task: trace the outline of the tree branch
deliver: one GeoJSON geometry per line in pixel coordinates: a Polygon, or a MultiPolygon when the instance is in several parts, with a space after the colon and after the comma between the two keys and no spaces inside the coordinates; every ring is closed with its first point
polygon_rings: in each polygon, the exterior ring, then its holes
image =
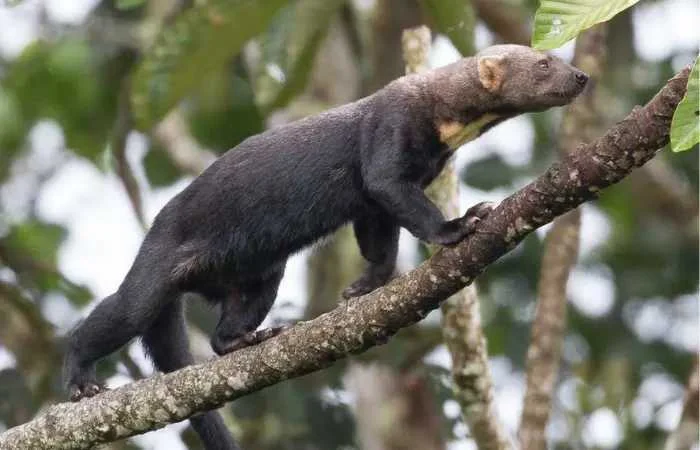
{"type": "MultiPolygon", "coordinates": [[[[503,450],[510,447],[507,436],[497,417],[493,401],[493,383],[489,367],[486,340],[481,324],[481,316],[477,291],[475,286],[468,286],[441,304],[443,337],[452,359],[452,385],[455,397],[460,405],[463,419],[468,426],[471,434],[480,450],[503,450]]],[[[448,218],[459,216],[458,196],[459,192],[459,185],[453,161],[449,161],[441,173],[427,189],[428,195],[448,218]]],[[[405,30],[403,36],[403,50],[407,73],[415,73],[426,69],[431,40],[430,31],[426,26],[405,30]]],[[[436,246],[430,250],[438,250],[436,246]]]]}
{"type": "Polygon", "coordinates": [[[157,375],[77,403],[62,403],[50,407],[32,421],[0,434],[0,448],[85,448],[152,430],[220,406],[227,402],[277,383],[328,367],[335,361],[383,343],[400,329],[414,324],[440,305],[441,301],[465,287],[489,265],[513,248],[533,230],[596,196],[600,190],[620,180],[650,159],[668,142],[670,122],[675,108],[684,94],[689,72],[687,67],[669,82],[644,108],[636,107],[628,117],[595,142],[580,146],[577,151],[551,167],[535,181],[506,199],[479,225],[477,232],[455,247],[439,250],[429,261],[365,296],[341,302],[337,308],[310,321],[300,323],[275,338],[203,364],[190,366],[166,375],[157,375]]]}
{"type": "MultiPolygon", "coordinates": [[[[576,209],[556,219],[547,237],[541,266],[536,313],[532,326],[531,339],[526,358],[527,386],[522,417],[518,433],[520,443],[523,450],[533,450],[546,448],[546,426],[551,412],[552,396],[559,372],[562,345],[566,327],[567,305],[566,288],[570,272],[578,257],[581,218],[580,210],[576,209]]],[[[577,40],[573,64],[590,74],[590,80],[586,89],[567,109],[562,122],[559,150],[562,155],[570,154],[578,143],[591,141],[600,124],[600,116],[596,103],[596,86],[600,80],[605,60],[606,47],[605,42],[607,24],[602,23],[582,33],[577,40]]]]}

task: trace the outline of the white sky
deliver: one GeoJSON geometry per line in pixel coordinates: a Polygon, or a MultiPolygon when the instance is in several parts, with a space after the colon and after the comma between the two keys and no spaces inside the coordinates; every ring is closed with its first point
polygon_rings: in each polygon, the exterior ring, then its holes
{"type": "MultiPolygon", "coordinates": [[[[39,163],[57,158],[69,159],[44,187],[38,200],[38,212],[43,219],[63,224],[69,231],[68,239],[59,251],[59,267],[70,279],[86,285],[100,298],[115,290],[132,262],[143,236],[120,183],[113,174],[103,174],[90,163],[62,152],[63,138],[60,128],[50,122],[42,122],[34,128],[31,139],[34,155],[33,163],[27,168],[18,167],[12,185],[0,193],[1,203],[8,213],[18,218],[23,217],[23,194],[33,183],[27,173],[39,163]]],[[[634,8],[635,47],[642,58],[653,62],[665,58],[678,49],[696,49],[700,40],[700,7],[696,0],[667,0],[653,3],[642,2],[634,8]]],[[[642,310],[629,313],[629,322],[641,339],[662,339],[689,350],[697,349],[697,296],[687,296],[675,301],[674,306],[646,312],[642,310]],[[666,333],[673,319],[675,333],[666,333]],[[659,322],[666,326],[660,330],[659,322]]],[[[457,154],[458,169],[494,150],[511,165],[526,165],[531,158],[533,129],[528,118],[518,117],[498,126],[478,140],[469,144],[457,154]]],[[[615,296],[613,275],[604,268],[578,268],[572,273],[569,289],[570,300],[579,311],[593,317],[605,315],[613,306],[615,296]]],[[[23,4],[12,9],[0,7],[0,56],[12,59],[36,38],[39,31],[36,22],[39,0],[25,0],[23,4]]],[[[666,392],[670,398],[678,398],[682,388],[661,373],[644,380],[633,412],[634,420],[641,424],[654,420],[665,429],[671,429],[679,419],[680,407],[676,401],[656,411],[649,405],[659,406],[658,397],[666,392]]],[[[505,358],[493,358],[491,362],[497,389],[496,402],[502,418],[510,431],[517,428],[524,390],[522,373],[514,372],[505,358]]],[[[601,407],[587,419],[582,433],[586,445],[613,449],[622,439],[622,425],[614,411],[601,407]]],[[[610,234],[610,224],[603,214],[592,205],[583,207],[582,257],[595,252],[610,234]]],[[[46,0],[46,9],[51,19],[70,24],[81,23],[98,0],[46,0]]],[[[298,303],[305,298],[305,253],[291,257],[278,297],[298,303]]],[[[176,425],[135,439],[152,449],[184,449],[175,432],[184,425],[176,425]]],[[[150,218],[176,193],[187,184],[183,182],[165,189],[143,189],[145,207],[150,218]]],[[[509,194],[505,191],[483,192],[465,187],[460,196],[461,209],[483,200],[499,201],[509,194]]],[[[66,302],[57,302],[48,315],[64,331],[79,317],[66,302]]],[[[436,67],[452,61],[459,56],[447,39],[439,38],[431,56],[431,63],[436,67]]],[[[407,269],[415,254],[411,237],[404,231],[401,242],[401,269],[407,269]]],[[[143,155],[145,147],[142,139],[137,136],[130,140],[129,157],[137,162],[143,155]]],[[[441,346],[427,358],[437,364],[449,365],[449,354],[441,346]]],[[[481,47],[489,45],[493,38],[482,25],[477,30],[477,44],[481,47]]],[[[13,366],[14,358],[0,347],[0,367],[13,366]]],[[[475,448],[469,439],[451,444],[450,450],[462,450],[475,448]]],[[[571,59],[573,45],[569,44],[555,53],[566,59],[571,59]]],[[[565,425],[553,423],[551,435],[559,435],[557,428],[565,425]]],[[[120,384],[129,380],[114,380],[120,384]]]]}

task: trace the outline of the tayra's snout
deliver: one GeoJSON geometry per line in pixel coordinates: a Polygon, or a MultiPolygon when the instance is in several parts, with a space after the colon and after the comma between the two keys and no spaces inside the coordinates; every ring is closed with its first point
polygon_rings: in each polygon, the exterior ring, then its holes
{"type": "Polygon", "coordinates": [[[585,72],[581,71],[577,71],[574,76],[575,76],[576,83],[582,87],[584,87],[585,86],[589,78],[589,77],[585,72]]]}

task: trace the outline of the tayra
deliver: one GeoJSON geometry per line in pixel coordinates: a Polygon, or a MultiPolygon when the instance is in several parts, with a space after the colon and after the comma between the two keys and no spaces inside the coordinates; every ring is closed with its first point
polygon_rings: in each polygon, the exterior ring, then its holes
{"type": "MultiPolygon", "coordinates": [[[[343,292],[346,297],[362,295],[386,283],[394,270],[400,226],[425,242],[451,246],[464,238],[490,209],[480,203],[462,217],[447,221],[422,190],[437,176],[455,149],[502,121],[527,111],[538,111],[568,103],[584,89],[588,75],[558,59],[523,46],[498,45],[442,68],[399,78],[372,95],[355,102],[252,136],[222,156],[161,210],[148,233],[131,268],[116,293],[104,299],[71,334],[65,362],[65,377],[72,399],[96,395],[102,388],[95,376],[94,362],[139,336],[158,369],[167,373],[192,363],[183,316],[182,293],[194,291],[220,306],[221,316],[210,344],[221,355],[274,335],[278,330],[256,330],[273,305],[288,256],[351,221],[367,267],[362,276],[343,292]]],[[[237,449],[217,412],[210,412],[190,419],[208,449],[237,449]]]]}

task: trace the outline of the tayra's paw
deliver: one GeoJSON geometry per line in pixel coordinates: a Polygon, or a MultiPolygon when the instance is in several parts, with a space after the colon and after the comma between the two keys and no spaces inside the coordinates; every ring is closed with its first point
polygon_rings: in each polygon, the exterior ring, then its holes
{"type": "Polygon", "coordinates": [[[96,377],[94,365],[90,365],[84,366],[73,362],[74,358],[69,354],[64,365],[64,378],[67,391],[71,401],[78,401],[83,398],[87,398],[92,397],[108,389],[103,384],[98,382],[96,377]]]}
{"type": "Polygon", "coordinates": [[[252,331],[229,339],[219,337],[212,340],[212,349],[220,356],[251,346],[256,345],[264,341],[280,334],[290,328],[290,325],[285,325],[252,331]]]}
{"type": "Polygon", "coordinates": [[[476,227],[479,222],[488,216],[495,206],[492,202],[481,202],[468,209],[465,214],[461,217],[445,222],[441,230],[428,241],[431,243],[451,247],[456,245],[476,230],[476,227]]]}
{"type": "Polygon", "coordinates": [[[348,299],[364,295],[386,284],[391,276],[391,272],[389,275],[365,273],[342,292],[342,298],[348,299]]]}
{"type": "Polygon", "coordinates": [[[89,398],[107,390],[107,389],[102,383],[98,383],[96,379],[86,379],[79,382],[72,382],[68,387],[68,391],[71,401],[75,402],[85,398],[89,398]]]}
{"type": "Polygon", "coordinates": [[[348,299],[361,296],[370,292],[376,288],[369,285],[362,280],[357,280],[357,281],[352,283],[352,284],[342,291],[342,298],[348,299]]]}

